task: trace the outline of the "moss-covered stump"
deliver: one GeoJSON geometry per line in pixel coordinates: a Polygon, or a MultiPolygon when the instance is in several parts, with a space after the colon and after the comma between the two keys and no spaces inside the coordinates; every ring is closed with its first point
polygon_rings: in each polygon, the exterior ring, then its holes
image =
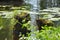
{"type": "Polygon", "coordinates": [[[54,24],[52,21],[44,19],[39,19],[37,20],[36,20],[38,28],[40,31],[42,29],[42,25],[44,28],[45,24],[47,26],[53,26],[54,24]]]}
{"type": "Polygon", "coordinates": [[[14,25],[13,34],[13,40],[19,40],[19,38],[21,38],[23,34],[25,36],[28,36],[27,33],[30,33],[30,29],[29,31],[27,27],[23,27],[23,24],[27,23],[30,19],[29,14],[25,13],[21,13],[21,14],[14,15],[16,16],[14,17],[17,21],[18,22],[14,25]],[[25,20],[24,22],[22,21],[25,20]],[[22,35],[21,35],[21,34],[22,34],[22,35]]]}

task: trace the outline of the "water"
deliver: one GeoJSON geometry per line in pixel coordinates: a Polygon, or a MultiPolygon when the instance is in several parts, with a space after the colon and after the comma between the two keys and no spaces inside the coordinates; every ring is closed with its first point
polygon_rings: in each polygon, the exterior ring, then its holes
{"type": "Polygon", "coordinates": [[[49,0],[47,0],[47,4],[46,8],[50,7],[49,6],[49,0]]]}
{"type": "Polygon", "coordinates": [[[31,26],[36,26],[36,21],[37,15],[34,13],[33,15],[33,12],[39,12],[37,11],[40,9],[39,6],[39,1],[41,0],[25,0],[26,2],[32,5],[30,10],[33,11],[32,13],[30,13],[31,21],[31,26]]]}
{"type": "MultiPolygon", "coordinates": [[[[31,17],[31,30],[32,32],[36,31],[36,28],[34,28],[35,27],[38,26],[36,24],[37,15],[35,13],[33,14],[33,12],[38,12],[40,8],[39,8],[39,2],[40,2],[40,0],[28,0],[28,1],[26,0],[27,3],[31,4],[32,6],[31,6],[31,11],[33,11],[32,13],[30,13],[30,17],[31,17]],[[33,28],[33,29],[32,29],[33,28]]],[[[34,39],[31,40],[37,40],[35,39],[35,34],[33,33],[30,35],[34,37],[34,39]]]]}
{"type": "MultiPolygon", "coordinates": [[[[30,9],[32,12],[33,10],[32,14],[30,11],[31,22],[31,26],[38,26],[36,24],[36,20],[38,16],[34,13],[33,12],[37,12],[36,13],[40,10],[40,5],[39,4],[40,0],[25,0],[26,3],[28,4],[28,3],[32,5],[30,9]]],[[[34,31],[34,29],[31,30],[34,31]]]]}

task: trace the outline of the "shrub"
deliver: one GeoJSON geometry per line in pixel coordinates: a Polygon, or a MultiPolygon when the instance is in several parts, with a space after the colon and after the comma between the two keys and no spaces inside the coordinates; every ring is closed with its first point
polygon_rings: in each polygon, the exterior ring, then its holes
{"type": "Polygon", "coordinates": [[[32,37],[30,36],[26,39],[29,40],[30,39],[30,40],[33,40],[33,39],[31,39],[33,37],[33,38],[36,38],[37,40],[60,40],[60,27],[56,28],[55,27],[46,27],[47,26],[43,27],[44,30],[37,31],[33,32],[35,34],[35,37],[33,36],[32,37]],[[30,37],[31,37],[31,38],[30,37]]]}

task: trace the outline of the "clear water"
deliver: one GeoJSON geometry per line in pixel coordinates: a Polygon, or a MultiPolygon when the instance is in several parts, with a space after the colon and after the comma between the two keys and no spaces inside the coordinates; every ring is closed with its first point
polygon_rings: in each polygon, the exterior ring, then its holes
{"type": "MultiPolygon", "coordinates": [[[[31,14],[30,12],[31,22],[31,26],[36,26],[36,21],[37,15],[34,13],[33,12],[38,12],[39,8],[40,10],[39,4],[40,0],[25,0],[25,2],[31,4],[32,5],[30,10],[33,11],[31,14]]],[[[34,29],[31,30],[34,31],[34,29]]]]}
{"type": "MultiPolygon", "coordinates": [[[[26,1],[33,6],[31,6],[31,11],[38,12],[37,10],[39,10],[39,0],[31,0],[27,1],[27,0],[26,1]]],[[[36,26],[36,21],[37,15],[36,14],[32,12],[31,14],[30,12],[31,22],[31,26],[33,29],[30,30],[33,32],[35,31],[35,29],[34,27],[36,26]]],[[[31,40],[37,40],[35,38],[35,34],[33,33],[32,32],[31,37],[33,36],[34,38],[31,40]]]]}

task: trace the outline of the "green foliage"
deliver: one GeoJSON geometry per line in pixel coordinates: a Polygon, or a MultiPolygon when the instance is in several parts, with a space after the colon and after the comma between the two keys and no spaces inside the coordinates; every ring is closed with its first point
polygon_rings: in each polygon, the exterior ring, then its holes
{"type": "Polygon", "coordinates": [[[4,18],[0,18],[0,35],[1,39],[0,37],[1,40],[5,40],[7,38],[8,40],[10,36],[11,39],[11,33],[12,31],[10,29],[11,25],[10,27],[10,19],[4,18]]]}
{"type": "MultiPolygon", "coordinates": [[[[34,34],[36,35],[36,39],[41,40],[60,40],[60,27],[56,28],[57,27],[46,27],[46,26],[42,28],[45,30],[35,31],[34,34]]],[[[27,37],[30,38],[30,37],[31,36],[27,37]]],[[[28,38],[28,40],[29,40],[29,39],[28,38]]]]}
{"type": "MultiPolygon", "coordinates": [[[[34,40],[32,38],[36,38],[38,40],[60,40],[60,27],[55,28],[57,27],[49,27],[45,26],[41,28],[43,28],[43,30],[31,32],[29,35],[28,33],[28,36],[26,40],[34,40]],[[37,36],[33,36],[31,37],[32,32],[34,34],[37,36]]],[[[14,12],[13,15],[13,17],[11,19],[7,18],[4,18],[0,17],[0,35],[1,39],[0,37],[1,40],[5,40],[5,38],[9,38],[10,35],[11,37],[11,33],[13,29],[13,27],[18,21],[15,19],[14,18],[15,14],[16,16],[19,12],[16,10],[12,11],[14,12]]],[[[34,28],[30,26],[30,21],[29,21],[26,23],[24,23],[26,19],[24,19],[22,20],[23,24],[22,23],[23,27],[22,25],[23,28],[26,27],[30,30],[34,28]]],[[[22,35],[23,37],[25,36],[23,35],[22,35]]],[[[22,12],[22,14],[23,14],[23,13],[22,12]]],[[[22,16],[22,15],[21,14],[21,16],[22,16]]],[[[7,15],[7,17],[8,17],[8,16],[7,15]]],[[[36,28],[35,27],[35,29],[36,29],[36,28]]]]}
{"type": "Polygon", "coordinates": [[[2,18],[0,15],[0,40],[6,40],[4,39],[11,40],[12,40],[12,37],[13,25],[18,21],[14,19],[14,15],[17,15],[15,14],[16,12],[14,10],[13,17],[11,18],[6,18],[8,17],[10,17],[10,15],[7,15],[7,17],[5,18],[2,18]]]}

